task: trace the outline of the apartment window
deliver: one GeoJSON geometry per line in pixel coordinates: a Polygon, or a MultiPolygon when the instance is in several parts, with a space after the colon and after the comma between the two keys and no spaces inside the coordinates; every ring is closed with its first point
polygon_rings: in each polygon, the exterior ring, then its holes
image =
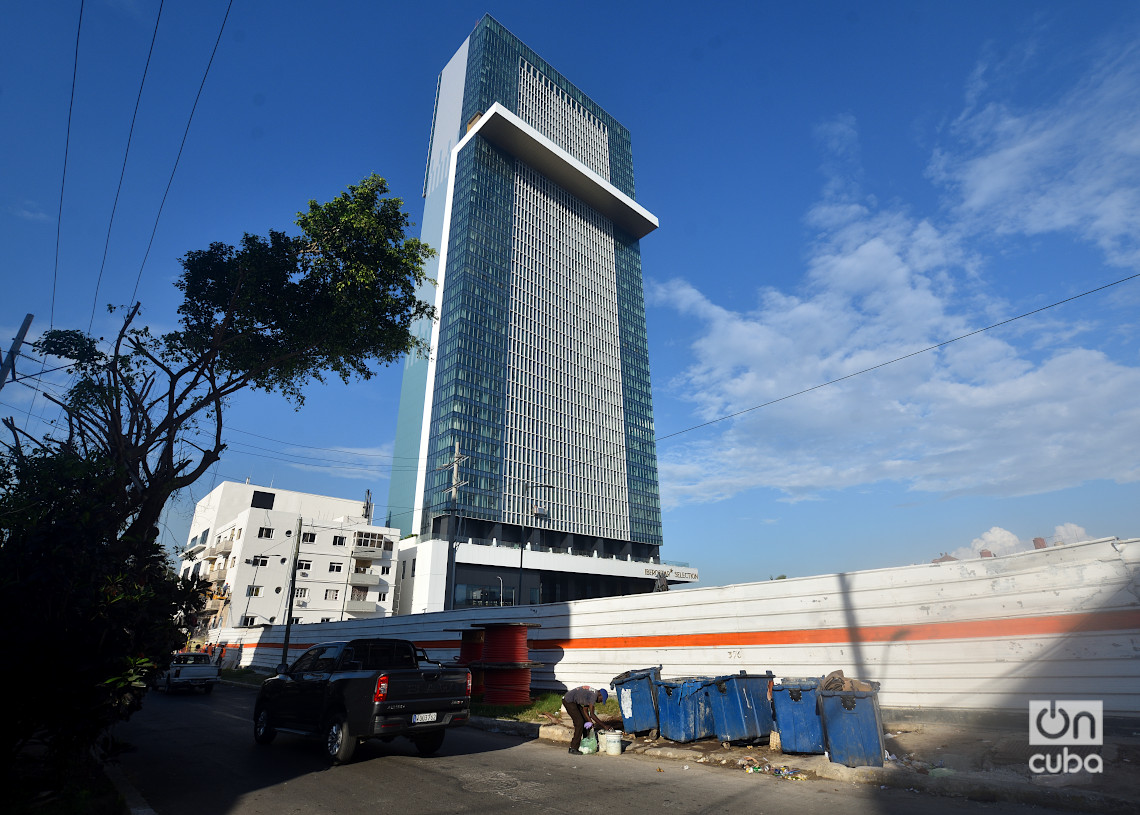
{"type": "Polygon", "coordinates": [[[382,566],[381,569],[381,575],[388,575],[390,572],[390,566],[382,566]]]}
{"type": "Polygon", "coordinates": [[[274,533],[274,528],[259,527],[258,538],[272,538],[274,533]]]}
{"type": "Polygon", "coordinates": [[[334,601],[338,599],[339,595],[339,589],[326,589],[325,594],[325,600],[329,600],[334,601]]]}
{"type": "Polygon", "coordinates": [[[320,620],[321,623],[326,623],[331,622],[331,617],[322,617],[320,620]]]}
{"type": "Polygon", "coordinates": [[[310,570],[312,567],[312,560],[297,560],[297,570],[310,570]]]}
{"type": "Polygon", "coordinates": [[[240,527],[237,531],[236,536],[236,540],[241,540],[242,530],[240,527]]]}
{"type": "Polygon", "coordinates": [[[247,597],[258,597],[262,596],[263,592],[263,587],[258,585],[248,585],[246,593],[247,597]]]}
{"type": "Polygon", "coordinates": [[[254,491],[251,500],[251,507],[260,509],[273,510],[275,495],[271,493],[259,491],[254,491]]]}
{"type": "Polygon", "coordinates": [[[354,546],[383,549],[391,549],[391,542],[387,541],[387,547],[383,534],[359,530],[354,533],[354,546]]]}
{"type": "Polygon", "coordinates": [[[299,617],[291,617],[290,619],[290,623],[294,625],[298,625],[301,624],[301,618],[299,617]]]}
{"type": "Polygon", "coordinates": [[[253,626],[255,623],[255,618],[252,616],[245,616],[241,618],[241,626],[253,626]]]}
{"type": "Polygon", "coordinates": [[[250,565],[254,565],[256,567],[262,567],[268,565],[268,556],[255,556],[249,559],[250,565]]]}
{"type": "Polygon", "coordinates": [[[387,597],[387,593],[385,592],[381,592],[383,593],[380,593],[378,598],[380,602],[386,601],[387,597]]]}
{"type": "Polygon", "coordinates": [[[346,542],[346,536],[333,536],[333,546],[345,546],[346,542]]]}
{"type": "Polygon", "coordinates": [[[350,596],[353,601],[363,601],[367,600],[367,590],[363,588],[353,587],[350,596]]]}
{"type": "Polygon", "coordinates": [[[342,571],[343,563],[339,562],[330,562],[329,567],[329,572],[334,572],[338,573],[342,571]]]}
{"type": "Polygon", "coordinates": [[[299,587],[294,589],[294,598],[301,599],[306,599],[309,595],[309,589],[306,587],[299,587]]]}
{"type": "Polygon", "coordinates": [[[302,533],[301,541],[304,543],[314,543],[316,539],[316,534],[311,532],[302,533]]]}

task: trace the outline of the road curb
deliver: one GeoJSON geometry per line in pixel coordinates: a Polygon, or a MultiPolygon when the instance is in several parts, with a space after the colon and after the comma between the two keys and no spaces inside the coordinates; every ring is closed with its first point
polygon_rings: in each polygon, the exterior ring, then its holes
{"type": "Polygon", "coordinates": [[[108,762],[104,764],[103,769],[106,776],[111,782],[125,802],[130,815],[157,815],[134,786],[130,783],[117,764],[108,762]]]}
{"type": "MultiPolygon", "coordinates": [[[[894,767],[849,767],[831,762],[823,756],[802,756],[790,755],[785,758],[789,764],[801,766],[823,780],[911,790],[947,797],[959,797],[982,802],[1016,803],[1110,815],[1136,812],[1136,802],[1083,790],[1041,788],[1026,782],[1009,781],[992,777],[985,772],[961,773],[950,776],[932,776],[894,767]]],[[[557,743],[569,743],[573,730],[566,725],[529,723],[473,716],[470,725],[493,732],[500,732],[557,743]]],[[[717,765],[707,760],[709,752],[679,744],[644,745],[634,739],[624,752],[662,759],[717,765]]]]}
{"type": "Polygon", "coordinates": [[[860,767],[854,768],[827,762],[811,768],[819,778],[839,782],[872,784],[902,789],[910,789],[946,797],[960,797],[983,802],[1002,802],[1026,804],[1054,808],[1065,808],[1083,812],[1112,813],[1133,813],[1136,809],[1134,802],[1084,790],[1046,789],[1034,786],[1029,782],[1007,781],[990,777],[984,772],[966,773],[937,777],[895,768],[860,767]]]}

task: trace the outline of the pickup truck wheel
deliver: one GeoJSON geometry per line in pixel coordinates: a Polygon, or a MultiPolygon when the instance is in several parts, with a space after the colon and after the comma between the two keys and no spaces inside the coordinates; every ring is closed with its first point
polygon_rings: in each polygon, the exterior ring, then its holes
{"type": "Polygon", "coordinates": [[[439,750],[443,743],[445,735],[445,731],[441,729],[425,735],[415,737],[413,741],[419,753],[423,756],[429,756],[433,755],[439,750]]]}
{"type": "Polygon", "coordinates": [[[335,714],[327,723],[325,730],[326,753],[333,764],[337,765],[349,762],[354,754],[357,744],[357,739],[349,730],[345,714],[335,714]]]}
{"type": "Polygon", "coordinates": [[[171,680],[169,675],[165,679],[164,693],[170,694],[172,690],[172,685],[171,680]]]}
{"type": "Polygon", "coordinates": [[[276,729],[272,725],[270,715],[267,709],[263,708],[259,708],[255,713],[254,728],[254,738],[256,743],[262,745],[268,745],[273,741],[277,733],[276,729]]]}

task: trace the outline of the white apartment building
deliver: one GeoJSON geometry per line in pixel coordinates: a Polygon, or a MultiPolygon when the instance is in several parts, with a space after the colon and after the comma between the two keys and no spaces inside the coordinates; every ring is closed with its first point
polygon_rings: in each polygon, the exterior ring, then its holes
{"type": "Polygon", "coordinates": [[[283,625],[287,617],[291,564],[297,560],[293,590],[292,624],[304,624],[391,616],[397,602],[393,570],[399,538],[399,530],[371,524],[371,503],[224,481],[197,504],[180,573],[185,576],[196,576],[210,581],[210,597],[197,625],[199,635],[215,628],[283,625]]]}

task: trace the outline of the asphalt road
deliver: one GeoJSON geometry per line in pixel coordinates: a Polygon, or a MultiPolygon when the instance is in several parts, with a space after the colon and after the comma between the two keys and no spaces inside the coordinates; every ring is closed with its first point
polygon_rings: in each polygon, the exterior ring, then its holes
{"type": "Polygon", "coordinates": [[[987,804],[829,781],[790,781],[723,768],[636,756],[570,756],[562,746],[463,727],[449,732],[442,750],[432,758],[421,758],[408,740],[363,743],[352,764],[330,768],[315,743],[281,733],[270,747],[253,744],[251,716],[255,692],[223,684],[211,695],[149,693],[142,710],[114,733],[128,748],[118,756],[118,771],[157,815],[244,815],[308,813],[538,813],[576,815],[656,812],[794,815],[912,815],[960,815],[964,813],[1042,813],[1042,809],[1010,804],[987,804]]]}

